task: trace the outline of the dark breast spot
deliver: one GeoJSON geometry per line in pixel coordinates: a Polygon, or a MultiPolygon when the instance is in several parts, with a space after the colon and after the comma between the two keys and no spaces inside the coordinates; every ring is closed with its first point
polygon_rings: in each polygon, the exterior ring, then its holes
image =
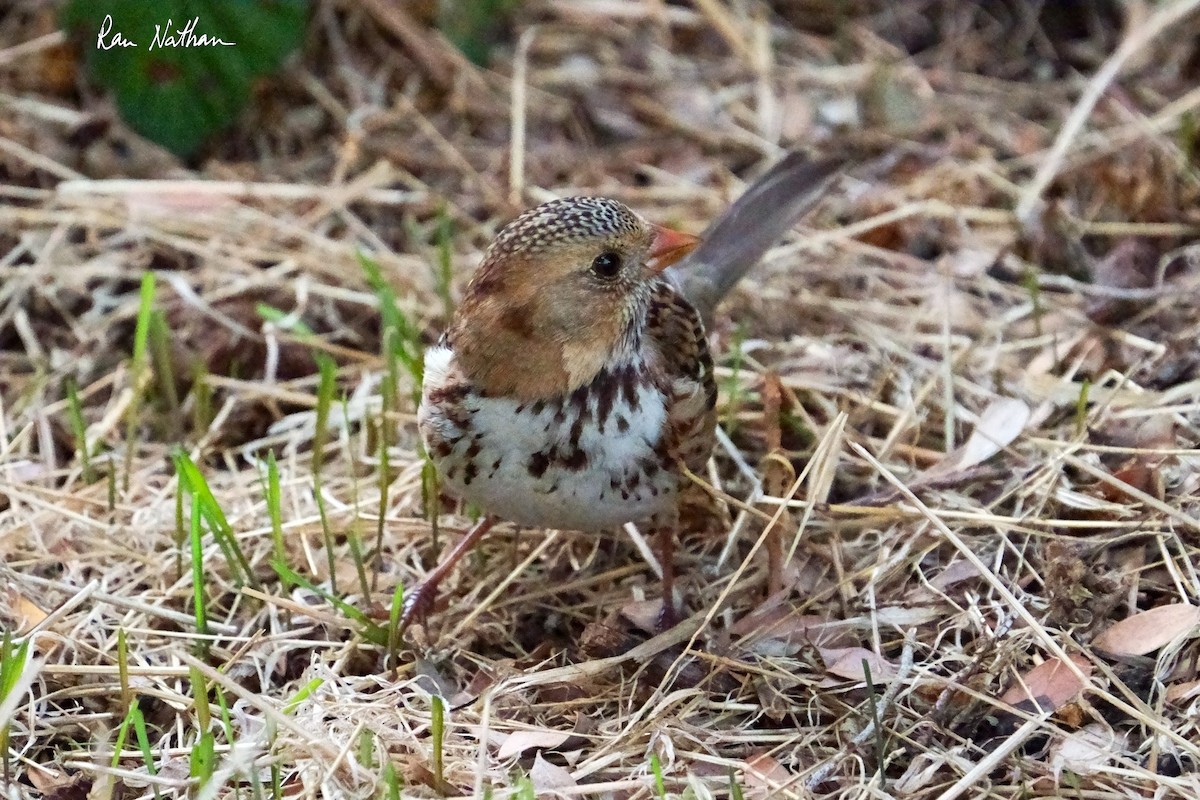
{"type": "Polygon", "coordinates": [[[603,434],[606,421],[612,410],[619,386],[617,379],[607,370],[602,370],[592,384],[596,398],[596,417],[598,425],[599,433],[603,434]]]}
{"type": "Polygon", "coordinates": [[[545,474],[550,462],[549,456],[544,451],[540,451],[531,455],[527,468],[530,475],[535,478],[540,478],[545,474]]]}
{"type": "Polygon", "coordinates": [[[622,369],[620,380],[621,390],[625,401],[632,411],[638,411],[640,404],[638,393],[639,373],[633,366],[627,366],[622,369]]]}
{"type": "Polygon", "coordinates": [[[461,383],[454,384],[452,383],[433,390],[429,393],[429,401],[431,405],[438,406],[450,404],[456,405],[461,403],[467,396],[470,391],[469,385],[461,383]]]}
{"type": "Polygon", "coordinates": [[[579,447],[575,447],[565,458],[561,459],[562,466],[571,471],[580,471],[586,468],[588,464],[588,458],[585,452],[579,447]]]}
{"type": "Polygon", "coordinates": [[[589,400],[591,389],[591,385],[584,385],[573,391],[570,398],[570,404],[573,410],[582,416],[589,416],[589,400]]]}

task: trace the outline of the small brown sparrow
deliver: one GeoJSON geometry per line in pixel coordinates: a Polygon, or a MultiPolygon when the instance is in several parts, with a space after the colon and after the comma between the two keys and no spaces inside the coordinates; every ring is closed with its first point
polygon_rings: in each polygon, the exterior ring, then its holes
{"type": "Polygon", "coordinates": [[[572,197],[549,202],[523,213],[501,230],[470,283],[450,327],[425,357],[425,377],[417,424],[446,490],[480,508],[485,514],[406,601],[402,626],[427,613],[441,580],[499,518],[526,526],[601,531],[640,521],[656,531],[663,571],[664,621],[674,619],[672,554],[677,524],[676,499],[688,471],[701,472],[714,447],[716,389],[704,322],[720,299],[817,198],[839,167],[836,162],[812,162],[794,153],[767,171],[701,239],[653,224],[618,201],[600,197],[572,197]]]}

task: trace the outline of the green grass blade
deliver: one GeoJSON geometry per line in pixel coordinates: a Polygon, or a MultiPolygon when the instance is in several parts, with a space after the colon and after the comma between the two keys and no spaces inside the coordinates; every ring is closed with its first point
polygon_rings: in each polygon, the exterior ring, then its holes
{"type": "Polygon", "coordinates": [[[23,694],[27,688],[21,678],[27,668],[30,640],[26,639],[18,644],[14,643],[11,631],[5,629],[0,644],[0,709],[5,709],[0,717],[0,758],[5,786],[11,785],[9,735],[9,721],[18,701],[17,694],[23,694]]]}
{"type": "Polygon", "coordinates": [[[386,790],[386,800],[400,800],[401,796],[401,792],[404,784],[401,778],[397,773],[392,763],[388,762],[385,766],[383,772],[383,783],[386,790]]]}
{"type": "MultiPolygon", "coordinates": [[[[279,471],[274,452],[269,450],[266,465],[266,503],[271,525],[274,557],[276,561],[283,563],[287,562],[282,521],[281,493],[279,471]]],[[[283,588],[285,592],[289,590],[289,586],[285,581],[283,588]]]]}
{"type": "Polygon", "coordinates": [[[655,796],[661,800],[665,800],[666,796],[665,782],[660,760],[656,753],[650,753],[650,766],[654,781],[654,788],[655,796]]]}
{"type": "Polygon", "coordinates": [[[382,330],[393,329],[397,335],[391,342],[391,351],[414,381],[414,400],[419,397],[419,390],[423,377],[423,356],[420,333],[399,308],[394,290],[385,281],[377,263],[361,251],[356,253],[367,283],[378,299],[382,330]]]}
{"type": "MultiPolygon", "coordinates": [[[[194,615],[198,633],[205,637],[209,634],[207,615],[203,561],[203,535],[201,520],[200,504],[193,495],[191,506],[189,537],[191,553],[191,573],[193,593],[194,615]]],[[[207,639],[200,639],[200,651],[207,654],[209,644],[207,639]]]]}
{"type": "Polygon", "coordinates": [[[377,510],[377,517],[372,579],[372,589],[376,588],[379,575],[383,569],[383,542],[390,496],[391,477],[389,437],[382,433],[388,427],[390,406],[385,394],[379,424],[381,432],[377,439],[379,444],[379,466],[376,473],[379,498],[377,510]]]}
{"type": "Polygon", "coordinates": [[[314,678],[309,681],[289,698],[284,704],[281,709],[281,713],[289,715],[303,702],[311,696],[325,681],[321,678],[314,678]]]}
{"type": "Polygon", "coordinates": [[[737,778],[736,770],[731,765],[728,769],[729,795],[730,800],[744,800],[744,794],[741,786],[737,778]]]}
{"type": "Polygon", "coordinates": [[[223,553],[230,568],[232,578],[237,585],[249,584],[257,589],[260,585],[238,543],[234,532],[202,472],[185,452],[178,450],[172,455],[182,490],[186,489],[193,499],[223,553]]]}
{"type": "Polygon", "coordinates": [[[126,714],[119,725],[110,766],[111,768],[116,769],[119,765],[121,752],[123,751],[128,737],[128,733],[134,722],[134,717],[140,714],[136,698],[130,705],[126,714]]]}
{"type": "Polygon", "coordinates": [[[286,580],[297,586],[304,588],[317,594],[334,606],[346,617],[362,625],[361,635],[371,643],[382,646],[386,646],[388,639],[388,632],[360,610],[308,580],[303,576],[291,569],[288,565],[274,561],[270,564],[282,581],[286,580]]]}
{"type": "Polygon", "coordinates": [[[180,422],[180,401],[176,385],[170,339],[170,331],[162,311],[155,308],[151,314],[149,324],[149,338],[150,350],[159,389],[166,408],[165,419],[171,430],[171,435],[177,437],[181,435],[180,422]]]}
{"type": "Polygon", "coordinates": [[[76,449],[80,455],[80,461],[84,483],[91,484],[94,480],[94,474],[91,463],[91,455],[86,436],[86,427],[76,382],[73,377],[67,376],[65,384],[68,420],[76,445],[76,449]]]}
{"type": "Polygon", "coordinates": [[[312,469],[314,494],[323,533],[327,559],[331,589],[337,593],[335,550],[333,535],[329,525],[322,489],[322,469],[325,459],[325,448],[328,438],[328,423],[336,382],[336,367],[332,359],[325,354],[319,352],[314,354],[319,371],[315,429],[312,445],[312,469]]]}
{"type": "Polygon", "coordinates": [[[139,308],[136,320],[133,351],[130,366],[132,389],[132,399],[126,411],[126,424],[123,490],[128,492],[135,443],[138,439],[136,433],[140,414],[142,394],[146,383],[148,367],[147,350],[156,287],[154,272],[145,272],[141,282],[139,300],[139,308]]]}
{"type": "MultiPolygon", "coordinates": [[[[152,776],[158,773],[148,735],[144,716],[136,701],[130,706],[129,716],[132,720],[133,727],[139,750],[148,773],[152,776]]],[[[162,797],[157,784],[150,784],[156,800],[162,797]]]]}
{"type": "Polygon", "coordinates": [[[135,701],[130,688],[128,665],[128,650],[126,636],[124,628],[119,628],[117,632],[117,656],[118,674],[122,706],[129,709],[135,701]]]}
{"type": "Polygon", "coordinates": [[[398,663],[398,657],[400,642],[400,623],[403,611],[404,601],[404,586],[398,583],[393,592],[389,616],[389,622],[387,646],[387,655],[384,666],[389,668],[398,663]]]}
{"type": "Polygon", "coordinates": [[[431,722],[430,731],[433,749],[433,771],[437,786],[444,785],[445,703],[445,701],[440,695],[434,694],[431,698],[431,722]]]}

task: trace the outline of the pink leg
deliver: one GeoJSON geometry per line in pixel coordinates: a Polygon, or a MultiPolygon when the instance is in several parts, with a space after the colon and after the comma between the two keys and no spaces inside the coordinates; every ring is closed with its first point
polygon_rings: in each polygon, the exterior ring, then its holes
{"type": "Polygon", "coordinates": [[[443,561],[419,584],[405,595],[403,613],[398,628],[401,636],[413,621],[425,618],[431,608],[441,581],[492,527],[496,519],[489,515],[482,518],[474,525],[443,561]]]}
{"type": "Polygon", "coordinates": [[[674,546],[678,525],[664,524],[658,528],[657,534],[658,554],[662,571],[662,579],[663,605],[659,615],[658,624],[659,629],[664,631],[676,625],[680,620],[680,615],[675,603],[674,588],[674,546]]]}

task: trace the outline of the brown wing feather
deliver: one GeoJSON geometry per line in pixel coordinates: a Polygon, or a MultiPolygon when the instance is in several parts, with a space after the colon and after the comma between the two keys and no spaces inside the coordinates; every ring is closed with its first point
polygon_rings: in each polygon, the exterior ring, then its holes
{"type": "Polygon", "coordinates": [[[664,388],[668,395],[668,421],[667,446],[672,459],[679,459],[693,472],[702,470],[711,452],[715,436],[717,390],[713,373],[713,365],[704,328],[699,314],[688,301],[671,286],[664,282],[656,285],[648,310],[646,333],[659,351],[664,372],[664,388]]]}

